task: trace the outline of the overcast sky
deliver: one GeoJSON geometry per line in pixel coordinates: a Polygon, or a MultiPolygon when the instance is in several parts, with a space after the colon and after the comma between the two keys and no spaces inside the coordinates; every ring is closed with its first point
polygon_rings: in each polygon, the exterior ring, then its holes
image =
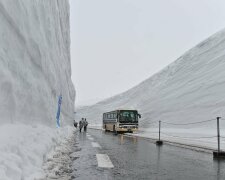
{"type": "Polygon", "coordinates": [[[127,90],[148,78],[175,60],[185,52],[197,44],[201,41],[225,27],[225,0],[70,0],[71,17],[71,50],[72,78],[76,91],[76,105],[83,105],[96,102],[127,90]]]}

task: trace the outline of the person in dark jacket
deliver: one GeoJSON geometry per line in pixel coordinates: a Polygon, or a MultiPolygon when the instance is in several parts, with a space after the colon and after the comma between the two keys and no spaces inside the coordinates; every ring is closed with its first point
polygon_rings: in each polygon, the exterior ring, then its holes
{"type": "Polygon", "coordinates": [[[80,132],[81,132],[84,125],[84,118],[81,118],[83,119],[79,121],[79,126],[80,132]]]}
{"type": "Polygon", "coordinates": [[[74,119],[74,127],[77,128],[77,124],[78,124],[74,119]]]}
{"type": "Polygon", "coordinates": [[[87,130],[88,122],[86,121],[86,117],[84,120],[84,129],[85,133],[87,130]]]}

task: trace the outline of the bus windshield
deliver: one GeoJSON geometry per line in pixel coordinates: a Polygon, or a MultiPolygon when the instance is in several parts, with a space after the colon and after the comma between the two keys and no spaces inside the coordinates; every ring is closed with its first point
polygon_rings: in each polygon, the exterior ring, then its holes
{"type": "Polygon", "coordinates": [[[138,122],[137,111],[121,111],[120,114],[119,118],[119,122],[124,123],[136,123],[138,122]]]}

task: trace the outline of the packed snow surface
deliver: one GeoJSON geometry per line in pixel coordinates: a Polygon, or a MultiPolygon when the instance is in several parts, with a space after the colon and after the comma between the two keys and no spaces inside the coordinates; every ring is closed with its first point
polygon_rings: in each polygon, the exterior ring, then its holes
{"type": "MultiPolygon", "coordinates": [[[[118,109],[137,109],[142,116],[140,120],[140,127],[145,127],[150,132],[152,129],[158,127],[158,121],[162,120],[162,131],[170,132],[169,136],[178,136],[177,133],[184,129],[188,132],[187,136],[194,132],[198,131],[198,137],[205,136],[217,136],[216,121],[216,117],[219,116],[223,118],[220,122],[221,126],[221,133],[224,134],[225,129],[225,125],[224,121],[225,117],[225,97],[224,95],[225,89],[225,29],[207,39],[196,46],[158,73],[131,89],[125,92],[91,106],[81,107],[76,110],[77,120],[85,116],[89,122],[93,124],[101,124],[102,120],[102,113],[118,109]],[[199,123],[187,125],[179,125],[165,124],[164,122],[179,124],[183,124],[209,120],[213,119],[214,120],[203,123],[199,123]],[[171,133],[170,129],[174,130],[171,133]]],[[[216,141],[216,137],[210,137],[215,143],[216,141]]],[[[180,136],[186,136],[183,132],[180,136]]],[[[148,132],[144,134],[151,136],[148,132]]]]}

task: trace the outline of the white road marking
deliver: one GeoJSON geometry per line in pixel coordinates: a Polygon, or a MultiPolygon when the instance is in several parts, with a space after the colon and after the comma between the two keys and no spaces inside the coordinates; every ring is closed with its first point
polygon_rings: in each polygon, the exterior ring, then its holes
{"type": "Polygon", "coordinates": [[[101,147],[97,142],[92,142],[92,147],[98,148],[102,148],[101,147]]]}
{"type": "Polygon", "coordinates": [[[91,137],[91,135],[87,134],[88,137],[91,137]]]}
{"type": "Polygon", "coordinates": [[[98,163],[98,167],[105,168],[113,168],[114,167],[108,155],[106,154],[96,154],[97,161],[98,163]]]}
{"type": "Polygon", "coordinates": [[[88,138],[88,139],[93,141],[94,139],[95,138],[89,137],[88,138]]]}

